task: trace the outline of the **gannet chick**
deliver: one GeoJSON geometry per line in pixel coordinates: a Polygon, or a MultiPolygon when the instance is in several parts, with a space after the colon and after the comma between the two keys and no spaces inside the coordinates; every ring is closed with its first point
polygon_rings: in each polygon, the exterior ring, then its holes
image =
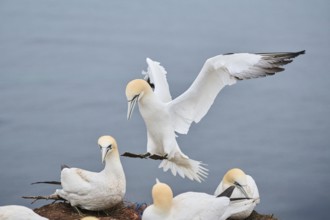
{"type": "Polygon", "coordinates": [[[243,53],[220,55],[210,58],[205,62],[198,76],[189,88],[173,101],[171,96],[166,78],[166,71],[159,63],[147,58],[148,68],[146,75],[145,80],[139,79],[133,80],[128,83],[126,89],[126,95],[128,103],[127,119],[131,117],[135,105],[138,103],[140,112],[147,128],[147,154],[138,154],[126,153],[122,156],[141,157],[145,157],[152,156],[163,160],[159,167],[166,171],[170,169],[175,176],[177,172],[182,177],[186,176],[190,179],[200,181],[207,175],[207,170],[203,167],[201,162],[189,159],[180,149],[176,140],[176,133],[187,134],[192,122],[198,123],[206,114],[210,108],[219,92],[227,85],[233,85],[239,80],[255,78],[271,75],[284,70],[283,66],[291,62],[293,58],[305,52],[303,51],[298,52],[280,53],[267,53],[259,54],[243,53]]]}
{"type": "MultiPolygon", "coordinates": [[[[205,193],[195,192],[188,192],[180,194],[173,198],[173,193],[170,187],[166,184],[162,183],[157,180],[156,184],[153,186],[152,191],[153,204],[147,207],[144,212],[142,216],[142,220],[173,220],[171,219],[180,220],[193,219],[204,220],[215,219],[221,220],[226,219],[232,214],[237,212],[235,211],[241,211],[242,207],[234,208],[230,207],[230,201],[228,197],[224,196],[217,197],[205,193]]],[[[248,205],[253,201],[250,199],[245,199],[246,205],[248,205]]],[[[227,193],[230,195],[233,190],[229,188],[227,193]]]]}
{"type": "Polygon", "coordinates": [[[62,189],[57,189],[54,194],[70,202],[72,206],[94,211],[107,209],[112,207],[123,201],[126,189],[126,183],[125,176],[121,162],[117,144],[114,138],[110,136],[103,136],[98,139],[98,144],[100,148],[102,156],[102,161],[105,165],[104,169],[98,173],[76,168],[64,168],[61,172],[61,181],[62,189]]]}
{"type": "Polygon", "coordinates": [[[18,205],[8,205],[6,206],[0,206],[0,219],[3,220],[48,220],[48,218],[43,217],[39,215],[32,210],[26,207],[18,205]]]}
{"type": "Polygon", "coordinates": [[[234,168],[229,170],[224,176],[222,180],[218,186],[214,194],[216,196],[220,194],[230,186],[235,186],[235,188],[231,196],[230,195],[231,201],[231,206],[239,206],[242,201],[238,198],[249,198],[254,199],[254,202],[249,205],[251,206],[246,206],[246,209],[231,216],[231,218],[236,219],[243,219],[247,218],[251,214],[255,207],[260,201],[259,192],[256,184],[254,180],[251,176],[245,174],[242,170],[238,168],[234,168]]]}

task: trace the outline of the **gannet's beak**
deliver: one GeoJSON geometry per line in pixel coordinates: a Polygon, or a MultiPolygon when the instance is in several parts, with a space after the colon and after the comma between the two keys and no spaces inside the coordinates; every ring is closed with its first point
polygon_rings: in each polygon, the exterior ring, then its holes
{"type": "Polygon", "coordinates": [[[237,182],[234,182],[234,184],[244,195],[247,199],[251,199],[250,198],[242,185],[237,182]]]}
{"type": "Polygon", "coordinates": [[[139,95],[137,95],[133,97],[134,98],[129,101],[128,102],[128,107],[127,116],[127,120],[128,120],[130,119],[135,106],[138,100],[139,95]]]}
{"type": "Polygon", "coordinates": [[[102,163],[104,164],[105,163],[105,159],[107,154],[109,150],[108,148],[104,147],[101,148],[102,158],[102,163]]]}

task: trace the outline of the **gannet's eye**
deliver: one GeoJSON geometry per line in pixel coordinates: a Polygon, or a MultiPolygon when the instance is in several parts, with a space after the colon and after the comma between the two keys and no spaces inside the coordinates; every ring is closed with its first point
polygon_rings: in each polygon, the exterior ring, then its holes
{"type": "Polygon", "coordinates": [[[112,149],[112,145],[111,144],[107,147],[107,151],[111,149],[112,149]]]}
{"type": "MultiPolygon", "coordinates": [[[[127,102],[132,102],[133,101],[139,97],[139,93],[138,95],[136,95],[130,100],[127,102]]],[[[110,144],[110,146],[111,146],[111,145],[110,144]]]]}
{"type": "Polygon", "coordinates": [[[101,145],[98,145],[100,149],[101,151],[102,149],[101,145]]]}
{"type": "Polygon", "coordinates": [[[234,183],[235,186],[242,187],[242,185],[236,181],[234,183]]]}

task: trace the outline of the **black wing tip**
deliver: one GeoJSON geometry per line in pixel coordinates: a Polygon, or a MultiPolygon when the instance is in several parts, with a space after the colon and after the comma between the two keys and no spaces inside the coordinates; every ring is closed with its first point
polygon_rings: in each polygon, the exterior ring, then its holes
{"type": "MultiPolygon", "coordinates": [[[[253,53],[255,54],[267,56],[268,54],[268,56],[279,57],[283,57],[294,58],[298,56],[306,53],[306,50],[300,50],[302,51],[294,52],[274,52],[268,53],[270,52],[266,53],[253,53]]],[[[224,56],[236,54],[232,52],[228,53],[221,54],[224,56]]]]}
{"type": "Polygon", "coordinates": [[[70,167],[64,164],[61,165],[61,170],[65,169],[66,168],[70,168],[70,167]]]}
{"type": "Polygon", "coordinates": [[[231,186],[229,187],[220,194],[217,196],[215,197],[226,197],[230,198],[230,197],[232,194],[235,188],[235,186],[231,186]]]}
{"type": "Polygon", "coordinates": [[[306,52],[306,50],[304,50],[296,52],[298,55],[305,54],[306,52]]]}
{"type": "Polygon", "coordinates": [[[155,87],[154,83],[152,83],[150,77],[147,75],[144,79],[154,91],[155,87]]]}
{"type": "Polygon", "coordinates": [[[39,182],[35,182],[31,183],[31,185],[40,184],[50,184],[57,185],[61,185],[61,182],[57,181],[37,181],[39,182]]]}
{"type": "Polygon", "coordinates": [[[289,59],[294,58],[300,55],[305,54],[305,50],[301,50],[303,51],[293,52],[286,52],[270,53],[260,53],[260,55],[268,55],[275,58],[284,58],[289,59]]]}
{"type": "Polygon", "coordinates": [[[305,54],[306,51],[304,50],[301,51],[288,53],[289,54],[291,54],[291,58],[294,58],[300,55],[305,54]]]}
{"type": "Polygon", "coordinates": [[[236,53],[231,52],[229,53],[225,53],[221,55],[225,56],[228,55],[232,55],[236,53]]]}

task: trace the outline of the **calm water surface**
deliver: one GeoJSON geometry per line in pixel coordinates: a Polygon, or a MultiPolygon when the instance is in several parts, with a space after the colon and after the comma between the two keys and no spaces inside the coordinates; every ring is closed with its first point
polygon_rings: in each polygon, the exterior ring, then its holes
{"type": "Polygon", "coordinates": [[[32,208],[42,206],[43,202],[32,205],[19,197],[26,195],[48,195],[56,189],[52,186],[30,186],[31,182],[42,180],[59,180],[61,163],[96,171],[102,170],[101,157],[96,142],[99,135],[112,134],[117,140],[121,151],[146,152],[146,129],[139,113],[135,111],[131,120],[126,120],[127,104],[124,91],[127,82],[140,76],[141,70],[146,69],[145,57],[149,57],[162,63],[168,72],[168,79],[173,98],[185,91],[195,78],[207,58],[221,53],[240,52],[296,51],[306,49],[307,54],[296,59],[284,72],[272,77],[240,82],[224,89],[205,118],[198,124],[193,125],[188,135],[179,136],[178,141],[183,151],[192,158],[205,162],[210,170],[208,180],[200,184],[161,171],[156,161],[121,158],[128,182],[126,200],[151,203],[150,191],[156,177],[171,185],[175,194],[191,190],[213,193],[224,173],[230,168],[239,167],[255,178],[261,194],[261,203],[256,209],[262,213],[273,213],[281,219],[321,219],[328,215],[330,174],[330,85],[329,63],[330,35],[330,4],[326,1],[238,1],[144,1],[125,3],[121,2],[77,0],[73,1],[4,1],[0,2],[0,205],[17,204],[28,206],[32,208]]]}

